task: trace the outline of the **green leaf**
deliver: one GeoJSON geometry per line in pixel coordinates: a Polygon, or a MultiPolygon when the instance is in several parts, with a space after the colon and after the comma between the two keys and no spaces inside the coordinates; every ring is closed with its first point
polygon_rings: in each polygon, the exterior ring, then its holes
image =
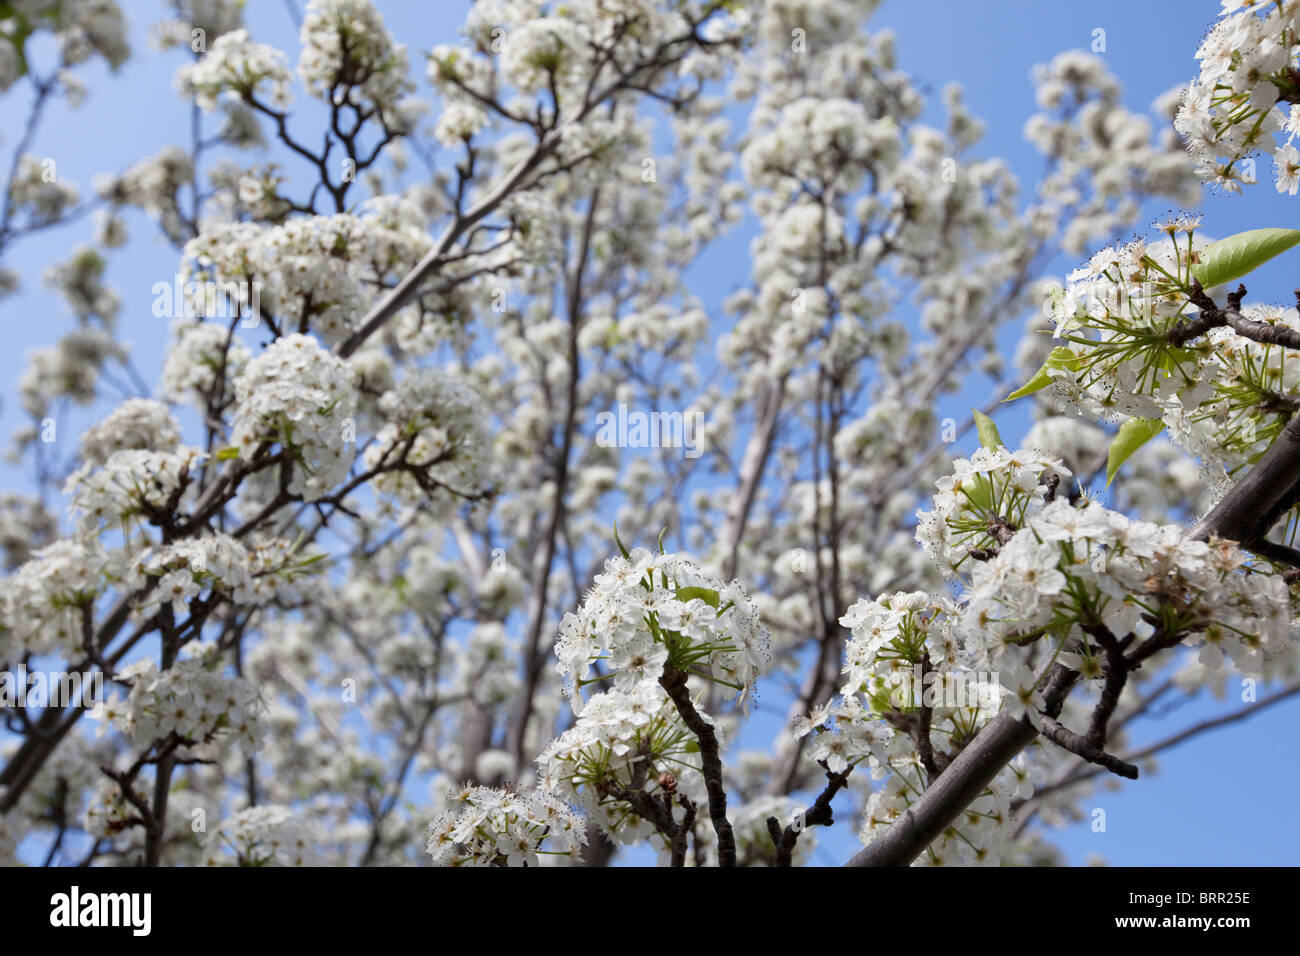
{"type": "Polygon", "coordinates": [[[239,451],[237,447],[232,446],[230,447],[224,448],[217,452],[216,459],[219,460],[229,460],[239,458],[239,451]]]}
{"type": "Polygon", "coordinates": [[[620,553],[624,559],[630,559],[630,554],[622,542],[619,536],[616,523],[615,523],[613,532],[616,545],[620,553]]]}
{"type": "Polygon", "coordinates": [[[987,475],[983,474],[977,474],[971,479],[962,483],[961,488],[972,508],[979,512],[988,512],[992,511],[994,489],[987,475]]]}
{"type": "Polygon", "coordinates": [[[676,589],[675,595],[678,600],[684,602],[694,599],[702,600],[716,610],[720,604],[720,596],[718,591],[711,589],[699,587],[682,587],[676,589]]]}
{"type": "Polygon", "coordinates": [[[1006,397],[1003,402],[1008,402],[1038,391],[1049,386],[1053,380],[1051,373],[1053,369],[1063,368],[1076,372],[1081,361],[1069,347],[1059,346],[1053,349],[1048,358],[1031,379],[1024,385],[1006,397]]]}
{"type": "Polygon", "coordinates": [[[1201,254],[1201,262],[1192,268],[1192,275],[1207,289],[1243,277],[1264,263],[1300,243],[1300,230],[1279,228],[1265,228],[1246,231],[1210,244],[1201,254]]]}
{"type": "Polygon", "coordinates": [[[1164,424],[1161,419],[1134,417],[1126,421],[1120,428],[1110,447],[1107,468],[1107,485],[1109,485],[1119,468],[1136,450],[1163,430],[1164,424]]]}
{"type": "Polygon", "coordinates": [[[973,415],[981,445],[992,451],[1004,445],[995,423],[987,414],[972,408],[973,415]]]}

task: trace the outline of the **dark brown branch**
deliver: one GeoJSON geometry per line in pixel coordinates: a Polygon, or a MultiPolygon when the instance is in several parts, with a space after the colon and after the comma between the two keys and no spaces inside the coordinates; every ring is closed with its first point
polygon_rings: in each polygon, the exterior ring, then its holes
{"type": "Polygon", "coordinates": [[[662,792],[654,796],[645,790],[650,754],[648,742],[643,741],[629,786],[609,790],[609,795],[625,802],[640,816],[655,826],[669,841],[672,867],[684,867],[688,836],[692,833],[697,810],[694,803],[676,790],[676,780],[670,773],[664,773],[659,780],[662,792]],[[683,819],[678,823],[672,811],[675,796],[684,809],[683,819]]]}
{"type": "Polygon", "coordinates": [[[1226,323],[1237,334],[1261,344],[1276,345],[1292,349],[1300,349],[1300,332],[1284,325],[1274,325],[1244,318],[1239,311],[1240,298],[1246,293],[1245,285],[1239,285],[1237,291],[1228,295],[1229,306],[1223,312],[1226,323]]]}
{"type": "MultiPolygon", "coordinates": [[[[1286,688],[1237,711],[1200,722],[1159,741],[1126,755],[1124,759],[1134,764],[1178,745],[1200,734],[1239,722],[1262,710],[1300,694],[1300,683],[1295,683],[1286,688]]],[[[1104,771],[1101,767],[1080,767],[1063,779],[1045,786],[1036,791],[1025,803],[1031,803],[1060,790],[1086,781],[1104,771]]]]}
{"type": "Polygon", "coordinates": [[[1105,656],[1103,662],[1104,685],[1098,703],[1094,709],[1086,737],[1088,745],[1098,751],[1103,750],[1106,741],[1109,721],[1119,703],[1120,696],[1127,682],[1130,669],[1124,655],[1122,646],[1109,629],[1099,621],[1095,621],[1092,625],[1084,629],[1100,643],[1105,656]]]}
{"type": "Polygon", "coordinates": [[[1042,717],[1042,733],[1044,737],[1066,750],[1090,762],[1104,767],[1117,775],[1130,779],[1137,779],[1139,775],[1138,768],[1134,765],[1109,754],[1094,746],[1086,739],[1065,727],[1052,718],[1042,717]]]}
{"type": "Polygon", "coordinates": [[[1246,549],[1271,562],[1288,565],[1291,569],[1300,569],[1300,550],[1276,543],[1265,540],[1247,544],[1246,549]]]}
{"type": "Polygon", "coordinates": [[[790,867],[793,851],[802,832],[809,826],[829,826],[833,824],[832,800],[840,790],[847,786],[847,778],[852,772],[852,766],[841,773],[830,772],[825,761],[820,761],[828,781],[827,785],[815,800],[813,806],[803,813],[797,823],[791,823],[782,830],[776,817],[769,817],[765,822],[776,849],[775,867],[790,867]]]}
{"type": "Polygon", "coordinates": [[[934,671],[927,652],[922,651],[922,686],[920,690],[920,707],[915,737],[918,752],[922,765],[931,779],[937,778],[942,770],[936,759],[931,736],[933,708],[924,703],[925,677],[934,671]]]}
{"type": "Polygon", "coordinates": [[[1212,314],[1203,311],[1194,319],[1181,319],[1170,328],[1166,334],[1166,338],[1173,346],[1181,346],[1192,339],[1196,338],[1213,329],[1223,327],[1226,323],[1223,317],[1216,308],[1212,314]]]}
{"type": "Polygon", "coordinates": [[[732,867],[736,866],[736,848],[733,830],[727,815],[727,800],[717,737],[713,727],[696,709],[689,696],[686,672],[666,667],[660,683],[670,697],[683,721],[699,741],[704,780],[708,797],[710,818],[717,834],[719,867],[732,867]]]}

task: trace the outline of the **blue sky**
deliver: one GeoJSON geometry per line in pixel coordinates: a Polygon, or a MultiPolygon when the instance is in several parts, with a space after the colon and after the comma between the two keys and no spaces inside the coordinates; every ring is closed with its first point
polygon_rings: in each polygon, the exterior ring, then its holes
{"type": "MultiPolygon", "coordinates": [[[[1123,83],[1127,107],[1144,111],[1155,96],[1193,76],[1198,39],[1220,9],[1217,0],[1098,0],[1077,4],[1001,0],[979,3],[957,0],[885,0],[871,25],[896,31],[899,68],[911,73],[934,100],[948,81],[962,84],[970,108],[988,127],[980,153],[1004,157],[1030,191],[1042,163],[1021,135],[1024,122],[1035,110],[1029,70],[1065,49],[1092,47],[1096,29],[1105,30],[1105,59],[1123,83]]],[[[1096,834],[1086,823],[1055,834],[1071,863],[1082,863],[1095,853],[1113,864],[1292,864],[1300,861],[1300,831],[1292,797],[1300,783],[1300,700],[1292,699],[1249,722],[1196,739],[1164,757],[1159,775],[1099,796],[1090,805],[1106,810],[1107,830],[1096,834]]],[[[145,42],[149,25],[163,14],[158,0],[126,0],[135,56],[115,75],[96,65],[84,71],[91,95],[78,112],[55,107],[34,146],[35,154],[56,159],[59,176],[88,189],[93,173],[118,170],[170,143],[188,143],[189,112],[172,90],[171,76],[185,58],[180,52],[156,53],[145,42]]],[[[23,241],[3,262],[23,274],[25,291],[0,302],[0,324],[6,335],[0,368],[6,387],[0,394],[0,432],[7,436],[23,422],[16,387],[28,348],[50,343],[72,319],[41,285],[40,272],[77,242],[89,239],[89,223],[83,222],[23,241]]],[[[176,256],[143,216],[131,214],[132,242],[110,256],[109,281],[123,293],[121,324],[147,382],[157,382],[168,320],[151,316],[152,286],[175,272],[176,256]]],[[[1261,183],[1242,197],[1205,197],[1205,233],[1218,237],[1254,227],[1295,225],[1295,198],[1277,196],[1261,164],[1261,183]]],[[[468,4],[463,0],[379,0],[389,26],[419,64],[421,51],[452,38],[468,4]]],[[[696,270],[699,296],[714,303],[749,276],[743,234],[710,255],[708,268],[696,270]]],[[[249,0],[247,18],[255,38],[281,46],[296,61],[296,32],[284,3],[274,0],[249,0]]],[[[1164,737],[1178,727],[1234,709],[1232,703],[1203,698],[1138,731],[1137,744],[1164,737]]],[[[0,100],[0,154],[8,156],[25,115],[27,93],[17,86],[0,100]]],[[[1261,274],[1251,298],[1287,302],[1292,284],[1284,272],[1292,257],[1261,274]]],[[[747,733],[747,744],[766,747],[784,713],[784,702],[769,699],[747,733]]],[[[822,838],[827,850],[817,862],[839,863],[857,844],[850,830],[842,824],[822,838]]],[[[1003,434],[1011,442],[1024,430],[1024,413],[1013,409],[999,419],[1003,434]]],[[[11,466],[0,464],[3,486],[21,488],[28,479],[11,466]]],[[[1077,263],[1060,259],[1052,269],[1062,275],[1077,263]]],[[[1167,208],[1154,206],[1147,218],[1158,218],[1167,208]]],[[[941,122],[936,102],[928,119],[941,122]]]]}

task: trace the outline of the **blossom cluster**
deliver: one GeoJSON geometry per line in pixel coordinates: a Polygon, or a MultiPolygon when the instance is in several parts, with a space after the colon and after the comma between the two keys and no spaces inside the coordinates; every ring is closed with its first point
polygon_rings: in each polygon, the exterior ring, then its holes
{"type": "Polygon", "coordinates": [[[772,128],[747,146],[742,156],[742,166],[747,179],[754,184],[766,187],[776,186],[786,177],[821,183],[838,191],[852,192],[860,186],[868,168],[877,164],[886,165],[897,160],[901,147],[897,122],[891,117],[872,119],[863,105],[844,98],[804,97],[787,105],[772,128]]]}
{"type": "Polygon", "coordinates": [[[55,517],[38,498],[11,492],[0,493],[0,550],[3,554],[3,563],[6,569],[13,570],[30,560],[32,553],[58,537],[59,526],[55,517]]]}
{"type": "Polygon", "coordinates": [[[277,538],[251,547],[228,535],[219,533],[147,547],[134,561],[125,582],[141,590],[150,578],[157,584],[141,602],[141,607],[169,604],[177,615],[185,613],[191,601],[202,594],[219,592],[235,604],[260,607],[274,600],[291,603],[301,598],[301,581],[318,559],[296,557],[289,543],[277,538]]]}
{"type": "Polygon", "coordinates": [[[151,38],[156,48],[163,49],[179,46],[190,47],[194,40],[194,30],[201,30],[204,38],[215,38],[239,28],[242,24],[243,3],[239,0],[186,0],[175,5],[176,16],[156,23],[153,28],[151,38]]]}
{"type": "Polygon", "coordinates": [[[98,55],[113,69],[121,65],[130,55],[126,19],[115,0],[64,0],[60,2],[27,1],[5,6],[6,21],[0,33],[0,92],[7,90],[24,70],[24,47],[34,34],[52,32],[62,69],[56,74],[58,82],[74,106],[80,102],[85,89],[66,67],[79,65],[98,55]]]}
{"type": "Polygon", "coordinates": [[[34,227],[58,221],[79,202],[80,194],[75,186],[57,177],[45,163],[51,162],[30,154],[23,154],[19,159],[13,175],[9,182],[9,200],[14,210],[23,212],[34,227]]]}
{"type": "Polygon", "coordinates": [[[1143,194],[1165,196],[1186,209],[1200,203],[1201,186],[1184,145],[1170,122],[1178,90],[1161,95],[1151,105],[1158,118],[1125,108],[1121,85],[1099,54],[1070,49],[1034,69],[1036,100],[1041,110],[1026,122],[1024,133],[1049,166],[1039,191],[1042,201],[1027,218],[1035,233],[1062,217],[1061,248],[1079,256],[1102,239],[1125,233],[1141,212],[1143,194]]]}
{"type": "Polygon", "coordinates": [[[364,452],[365,468],[380,471],[373,484],[376,490],[411,506],[429,500],[446,504],[458,495],[469,495],[481,489],[487,444],[480,420],[480,401],[472,390],[459,381],[425,368],[407,377],[380,399],[379,408],[387,421],[364,452]]]}
{"type": "Polygon", "coordinates": [[[35,5],[40,12],[53,15],[56,23],[56,35],[63,63],[69,65],[85,62],[95,56],[101,56],[111,67],[117,67],[128,58],[130,50],[127,38],[127,25],[121,9],[113,0],[66,0],[57,4],[35,5]]]}
{"type": "Polygon", "coordinates": [[[264,707],[257,686],[244,678],[223,676],[210,662],[198,657],[180,659],[162,671],[152,659],[143,659],[122,669],[117,676],[131,687],[127,699],[104,702],[105,716],[114,727],[140,747],[175,735],[188,746],[196,746],[210,742],[219,737],[230,737],[247,753],[252,754],[260,745],[263,726],[258,717],[264,707]]]}
{"type": "MultiPolygon", "coordinates": [[[[1097,252],[1085,266],[1073,272],[1051,303],[1060,343],[1043,369],[1061,404],[1089,417],[1114,421],[1137,416],[1163,423],[1171,439],[1197,460],[1205,481],[1219,496],[1227,488],[1226,474],[1262,453],[1284,426],[1293,402],[1300,398],[1300,377],[1281,346],[1248,338],[1227,327],[1212,328],[1202,335],[1183,332],[1204,315],[1193,293],[1194,270],[1208,244],[1196,231],[1198,220],[1185,217],[1165,225],[1166,239],[1150,243],[1141,239],[1097,252]]],[[[1250,304],[1239,308],[1243,319],[1270,327],[1300,328],[1295,308],[1250,304]]]]}
{"type": "Polygon", "coordinates": [[[297,70],[310,95],[339,104],[345,96],[359,98],[363,106],[377,110],[383,115],[393,113],[402,96],[413,88],[407,76],[408,60],[405,47],[394,43],[380,15],[369,0],[312,0],[305,11],[300,33],[302,48],[297,70]]]}
{"type": "Polygon", "coordinates": [[[1050,483],[1069,477],[1070,473],[1059,459],[1031,450],[1009,451],[1003,447],[992,449],[981,447],[968,459],[954,459],[951,473],[937,480],[932,510],[918,513],[917,537],[933,561],[948,575],[954,575],[970,563],[970,549],[996,548],[1000,535],[1014,529],[1030,510],[1040,506],[1050,483]]]}
{"type": "Polygon", "coordinates": [[[173,451],[130,449],[114,451],[99,468],[89,461],[70,476],[64,491],[70,496],[70,511],[77,520],[79,529],[86,534],[94,534],[105,528],[120,526],[127,535],[136,526],[142,527],[188,503],[195,470],[207,455],[196,447],[182,446],[173,451]]]}
{"type": "Polygon", "coordinates": [[[565,614],[556,643],[557,667],[575,712],[582,709],[581,687],[610,678],[617,691],[632,692],[641,684],[655,684],[669,666],[677,671],[698,673],[730,690],[744,708],[752,698],[757,678],[770,661],[770,637],[756,609],[738,580],[727,584],[709,576],[684,557],[638,548],[625,557],[609,558],[579,611],[565,614]],[[600,675],[592,676],[597,664],[603,665],[600,675]]]}
{"type": "MultiPolygon", "coordinates": [[[[139,811],[134,803],[126,797],[119,782],[113,779],[100,779],[92,796],[82,816],[82,826],[89,835],[99,838],[112,838],[133,827],[139,818],[139,811]]],[[[138,777],[132,782],[131,793],[140,803],[147,805],[150,798],[146,781],[138,777]]]]}
{"type": "Polygon", "coordinates": [[[446,810],[428,827],[426,851],[436,865],[457,866],[534,866],[572,863],[577,860],[586,841],[585,821],[565,803],[543,790],[520,791],[513,788],[494,789],[481,786],[466,786],[451,794],[451,801],[461,809],[446,810]]]}
{"type": "Polygon", "coordinates": [[[1300,188],[1300,152],[1291,143],[1300,128],[1300,72],[1295,65],[1300,49],[1300,4],[1296,0],[1235,0],[1225,3],[1222,17],[1209,31],[1196,53],[1201,73],[1190,83],[1175,121],[1176,128],[1185,138],[1202,180],[1238,192],[1242,184],[1256,182],[1251,156],[1261,153],[1272,154],[1277,191],[1295,195],[1300,188]],[[1278,142],[1284,132],[1286,144],[1278,142]],[[1290,104],[1285,112],[1280,104],[1290,104]]]}
{"type": "MultiPolygon", "coordinates": [[[[528,98],[553,89],[556,100],[543,108],[574,111],[595,86],[613,81],[630,63],[641,62],[673,46],[681,61],[676,73],[713,78],[732,43],[745,34],[748,12],[714,0],[689,0],[667,7],[651,0],[580,0],[558,3],[547,0],[492,0],[472,6],[461,31],[470,43],[463,45],[439,44],[430,52],[428,74],[452,114],[438,125],[439,139],[450,144],[480,126],[485,116],[478,112],[484,101],[494,100],[502,84],[520,95],[508,104],[520,115],[529,115],[536,107],[524,105],[528,98]],[[697,32],[711,42],[707,49],[685,41],[697,32]],[[491,57],[477,54],[491,50],[491,57]]],[[[601,124],[601,117],[593,115],[580,125],[601,124]]]]}
{"type": "Polygon", "coordinates": [[[541,785],[549,792],[585,811],[595,824],[615,840],[628,844],[656,835],[655,825],[637,814],[625,799],[640,777],[645,791],[653,796],[669,791],[689,795],[704,803],[704,791],[697,740],[684,723],[673,702],[655,683],[642,682],[625,691],[614,689],[595,695],[583,706],[575,724],[544,749],[538,758],[541,785]]]}
{"type": "MultiPolygon", "coordinates": [[[[1275,576],[1248,573],[1246,553],[1227,543],[1192,540],[1184,527],[1133,520],[1084,497],[1075,504],[1053,495],[1054,485],[1030,480],[1021,463],[1032,454],[1001,449],[978,451],[971,461],[958,460],[954,475],[939,480],[934,511],[921,513],[916,538],[950,570],[961,570],[966,589],[955,632],[931,648],[936,662],[951,658],[943,646],[951,642],[995,666],[1020,643],[1046,633],[1082,641],[1088,628],[1104,627],[1119,637],[1132,633],[1145,639],[1158,623],[1187,633],[1185,644],[1213,644],[1229,654],[1242,670],[1262,672],[1267,664],[1290,652],[1285,582],[1275,576]],[[1151,622],[1154,606],[1180,607],[1177,617],[1151,622]]],[[[879,653],[882,627],[853,609],[845,619],[866,642],[867,655],[879,653]]],[[[1056,474],[1063,469],[1048,459],[1056,474]]]]}
{"type": "Polygon", "coordinates": [[[250,350],[225,327],[217,323],[179,319],[172,327],[173,340],[164,363],[161,387],[162,394],[171,401],[192,400],[202,408],[210,401],[215,407],[224,407],[233,396],[234,386],[252,356],[250,350]]]}
{"type": "MultiPolygon", "coordinates": [[[[88,404],[94,399],[103,366],[112,360],[123,360],[126,356],[126,350],[107,329],[84,325],[63,337],[55,345],[30,351],[27,356],[27,367],[18,383],[24,409],[36,422],[46,417],[52,405],[60,398],[83,405],[88,404]]],[[[30,427],[17,432],[19,444],[29,443],[37,438],[37,429],[30,427]]]]}
{"type": "MultiPolygon", "coordinates": [[[[1157,640],[1162,648],[1180,643],[1196,648],[1202,666],[1215,671],[1228,657],[1240,671],[1268,677],[1300,664],[1291,634],[1287,584],[1278,576],[1256,573],[1247,555],[1230,542],[1193,540],[1185,528],[1130,519],[1085,497],[1073,503],[1045,479],[1064,473],[1058,461],[998,446],[956,463],[954,474],[939,480],[934,510],[920,514],[916,536],[944,570],[964,586],[959,598],[904,591],[855,603],[840,621],[851,630],[839,695],[797,726],[799,735],[813,735],[806,753],[836,773],[864,763],[875,777],[889,778],[869,799],[862,837],[868,843],[923,791],[935,757],[922,751],[907,719],[925,711],[934,752],[958,749],[999,712],[1039,723],[1045,705],[1044,684],[1049,668],[1061,663],[1092,683],[1103,677],[1106,646],[1157,640]]],[[[996,862],[1009,829],[1009,796],[1020,787],[1015,766],[1004,769],[986,792],[928,852],[921,862],[996,862]]]]}
{"type": "Polygon", "coordinates": [[[287,108],[291,100],[292,74],[288,68],[285,55],[275,47],[250,41],[247,29],[240,28],[223,34],[215,39],[208,50],[192,65],[182,68],[178,75],[178,82],[204,112],[213,111],[222,96],[242,100],[269,95],[269,105],[279,109],[287,108]]]}
{"type": "Polygon", "coordinates": [[[664,812],[679,804],[685,809],[707,803],[701,765],[704,732],[688,722],[698,717],[720,741],[722,732],[696,701],[684,701],[686,675],[696,675],[732,691],[746,713],[758,677],[770,661],[770,638],[756,608],[738,581],[724,584],[681,556],[638,549],[608,560],[578,611],[565,614],[554,647],[565,693],[579,719],[537,757],[543,787],[579,808],[615,840],[626,843],[654,836],[664,853],[670,849],[669,835],[644,801],[664,812]],[[581,688],[610,680],[609,688],[586,700],[581,688]]]}
{"type": "Polygon", "coordinates": [[[66,538],[41,548],[13,574],[0,579],[0,661],[14,661],[25,654],[58,653],[76,660],[82,651],[83,615],[89,613],[95,598],[104,589],[105,554],[94,544],[66,538]]]}
{"type": "Polygon", "coordinates": [[[207,843],[204,861],[205,865],[226,865],[233,852],[235,866],[308,866],[321,865],[317,849],[319,839],[315,827],[306,819],[284,805],[260,805],[241,810],[223,821],[207,843]]]}
{"type": "Polygon", "coordinates": [[[84,432],[80,441],[81,461],[97,466],[105,464],[115,452],[130,450],[173,451],[179,446],[181,435],[179,423],[167,407],[156,400],[143,398],[128,398],[104,419],[84,432]]]}
{"type": "MultiPolygon", "coordinates": [[[[81,319],[97,318],[110,328],[122,304],[118,293],[103,281],[106,262],[98,251],[84,244],[76,247],[69,258],[50,267],[44,277],[46,284],[58,291],[72,311],[81,319]]],[[[112,349],[121,350],[121,343],[111,342],[112,349]]],[[[85,332],[94,330],[79,330],[85,332]]]]}
{"type": "Polygon", "coordinates": [[[264,443],[278,444],[292,458],[293,472],[288,491],[309,501],[321,499],[347,475],[354,458],[356,399],[355,376],[349,367],[310,336],[297,333],[278,339],[250,361],[236,382],[237,405],[231,442],[241,458],[250,460],[264,443]]]}
{"type": "Polygon", "coordinates": [[[487,124],[488,118],[486,113],[480,108],[468,103],[454,102],[447,105],[440,114],[434,129],[434,137],[440,143],[449,148],[469,140],[487,124]]]}
{"type": "Polygon", "coordinates": [[[1024,640],[1038,631],[1060,634],[1070,628],[1065,659],[1076,671],[1097,674],[1097,649],[1079,632],[1102,627],[1117,636],[1151,637],[1157,627],[1183,635],[1182,644],[1200,648],[1201,663],[1216,670],[1226,655],[1241,672],[1263,675],[1293,663],[1287,584],[1280,576],[1250,571],[1247,554],[1229,542],[1192,540],[1185,527],[1133,520],[1096,504],[1075,508],[1065,501],[1054,501],[1042,507],[992,560],[977,563],[972,573],[964,627],[976,628],[992,646],[1024,640]]]}
{"type": "Polygon", "coordinates": [[[392,275],[401,276],[423,256],[431,241],[422,225],[409,217],[385,215],[383,205],[371,204],[359,215],[346,214],[294,217],[275,227],[239,222],[214,226],[186,245],[187,279],[210,279],[218,288],[234,290],[241,301],[236,304],[250,310],[254,304],[265,316],[276,317],[293,328],[305,324],[328,344],[335,345],[352,333],[375,299],[379,283],[392,275]]]}
{"type": "MultiPolygon", "coordinates": [[[[927,847],[915,864],[923,866],[996,866],[1002,862],[1002,854],[1013,829],[1011,798],[1029,796],[1033,788],[1018,789],[1019,777],[1010,765],[1001,769],[987,788],[966,807],[950,827],[927,847]]],[[[859,837],[864,845],[868,845],[907,812],[920,796],[919,773],[914,767],[894,772],[882,779],[866,800],[859,837]]]]}
{"type": "Polygon", "coordinates": [[[177,201],[177,191],[194,180],[192,157],[177,146],[168,145],[153,156],[130,166],[118,176],[106,177],[95,183],[97,192],[115,206],[136,206],[158,222],[167,236],[174,241],[181,242],[189,235],[189,227],[177,201]]]}
{"type": "Polygon", "coordinates": [[[581,22],[569,17],[537,17],[524,22],[509,32],[502,50],[501,67],[504,77],[515,88],[524,93],[535,93],[548,82],[553,82],[558,90],[569,91],[586,75],[584,58],[588,50],[586,30],[581,22]]]}

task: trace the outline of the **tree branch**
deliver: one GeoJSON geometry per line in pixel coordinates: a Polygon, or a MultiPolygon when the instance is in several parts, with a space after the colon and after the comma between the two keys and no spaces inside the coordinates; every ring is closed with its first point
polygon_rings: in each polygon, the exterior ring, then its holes
{"type": "MultiPolygon", "coordinates": [[[[937,838],[966,807],[980,796],[997,775],[1038,733],[1027,717],[1018,719],[1003,713],[986,725],[908,809],[865,848],[847,861],[846,866],[907,866],[937,838]]],[[[1055,718],[1079,675],[1057,664],[1050,674],[1044,693],[1047,716],[1055,718]]]]}
{"type": "Polygon", "coordinates": [[[732,867],[736,866],[736,848],[733,830],[727,815],[727,799],[723,779],[718,740],[712,724],[698,712],[690,698],[686,683],[688,673],[667,667],[659,682],[668,694],[684,722],[699,741],[704,780],[708,797],[710,817],[717,835],[719,867],[732,867]]]}

